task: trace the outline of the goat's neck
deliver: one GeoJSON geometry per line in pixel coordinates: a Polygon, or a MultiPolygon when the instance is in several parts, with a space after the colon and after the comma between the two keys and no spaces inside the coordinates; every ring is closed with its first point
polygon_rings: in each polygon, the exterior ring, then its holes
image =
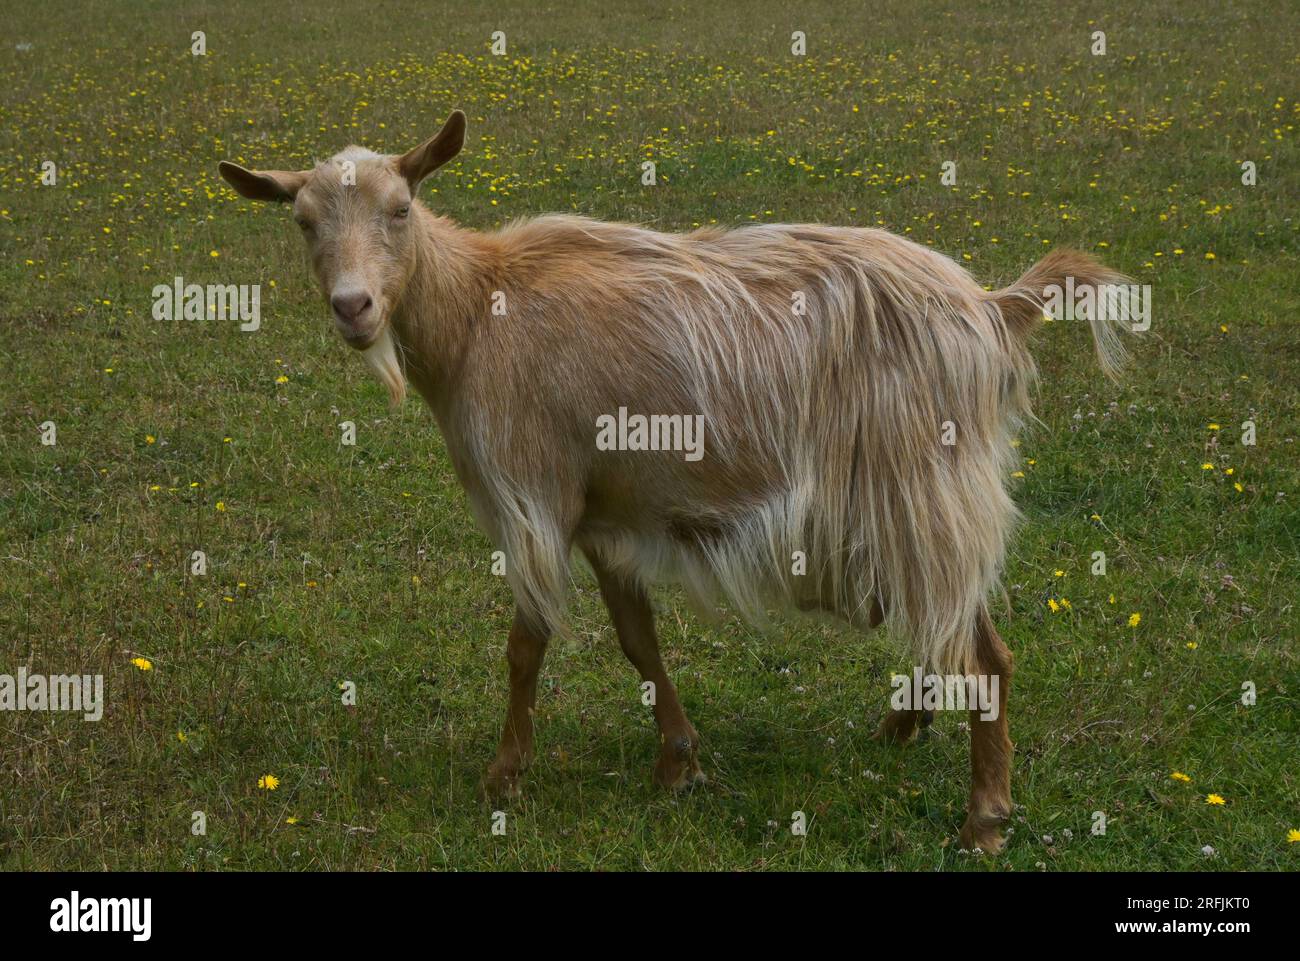
{"type": "Polygon", "coordinates": [[[413,271],[393,314],[393,329],[405,360],[408,378],[438,414],[442,411],[459,376],[469,344],[472,318],[481,314],[490,295],[493,258],[483,236],[436,215],[417,205],[413,205],[414,257],[413,271]]]}

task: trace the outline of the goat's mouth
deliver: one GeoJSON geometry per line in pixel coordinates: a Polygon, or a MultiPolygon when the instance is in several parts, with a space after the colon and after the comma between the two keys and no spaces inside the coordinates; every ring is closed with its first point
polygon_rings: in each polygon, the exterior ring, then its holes
{"type": "Polygon", "coordinates": [[[335,315],[334,320],[335,329],[344,342],[356,350],[363,351],[371,347],[379,338],[386,325],[386,318],[376,312],[371,311],[362,321],[348,322],[335,315]]]}
{"type": "Polygon", "coordinates": [[[360,351],[367,350],[375,343],[379,336],[381,325],[361,331],[347,330],[341,330],[340,334],[345,342],[351,347],[360,351]]]}

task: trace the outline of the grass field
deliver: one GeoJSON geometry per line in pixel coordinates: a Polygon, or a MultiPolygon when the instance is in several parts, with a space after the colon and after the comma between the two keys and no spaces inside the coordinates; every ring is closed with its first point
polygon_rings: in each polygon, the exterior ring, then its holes
{"type": "Polygon", "coordinates": [[[0,713],[0,865],[8,869],[625,869],[1294,870],[1300,867],[1300,525],[1297,483],[1300,377],[1297,139],[1300,11],[1294,4],[968,3],[953,13],[931,3],[753,5],[737,9],[582,0],[571,8],[394,0],[383,5],[71,1],[9,9],[0,64],[0,672],[103,673],[108,706],[100,723],[57,713],[0,713]],[[575,638],[551,646],[538,707],[538,759],[500,837],[475,791],[505,710],[504,640],[513,609],[427,411],[414,399],[397,410],[331,328],[286,209],[242,201],[216,176],[217,161],[299,169],[351,142],[397,153],[425,138],[458,105],[470,115],[466,151],[424,186],[425,203],[479,229],[541,212],[570,211],[678,230],[701,224],[800,221],[887,226],[959,258],[982,283],[1006,284],[1054,244],[1089,249],[1153,289],[1153,321],[1119,386],[1099,376],[1082,326],[1049,323],[1035,341],[1042,376],[1016,497],[1026,513],[994,615],[1018,662],[1012,703],[1014,834],[997,860],[957,851],[969,774],[962,718],[941,715],[929,740],[898,751],[870,740],[906,651],[890,638],[792,618],[763,634],[729,616],[701,623],[672,591],[660,595],[664,656],[702,739],[710,787],[673,799],[650,787],[657,735],[586,571],[575,574],[575,638]],[[234,321],[154,321],[151,289],[180,274],[190,283],[262,284],[262,329],[244,333],[234,321]],[[189,575],[192,550],[210,558],[206,577],[189,575]],[[343,420],[357,423],[356,447],[339,443],[343,420]],[[807,56],[791,55],[792,31],[807,33],[807,56]],[[643,160],[657,163],[658,185],[641,185],[643,160]],[[791,834],[792,812],[806,812],[807,836],[791,834]],[[1107,553],[1106,576],[1091,575],[1093,551],[1107,553]],[[357,684],[358,704],[341,705],[344,681],[357,684]],[[1091,53],[1093,30],[1106,31],[1106,55],[1091,53]],[[191,54],[192,32],[206,33],[206,56],[191,54]],[[57,184],[40,183],[45,160],[57,163],[57,184]],[[193,811],[207,814],[206,836],[191,833],[193,811]],[[951,159],[958,185],[939,182],[951,159]]]}

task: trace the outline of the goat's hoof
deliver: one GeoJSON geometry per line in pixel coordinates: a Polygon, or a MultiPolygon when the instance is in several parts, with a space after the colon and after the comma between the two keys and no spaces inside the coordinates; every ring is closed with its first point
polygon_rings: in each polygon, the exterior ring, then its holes
{"type": "Polygon", "coordinates": [[[688,790],[707,783],[707,777],[700,768],[698,761],[698,737],[692,736],[680,735],[665,743],[659,759],[654,770],[653,780],[657,785],[674,793],[688,790]]]}
{"type": "Polygon", "coordinates": [[[483,800],[495,803],[505,802],[519,797],[522,792],[522,771],[516,766],[503,765],[495,762],[489,766],[484,774],[479,786],[480,794],[483,800]]]}
{"type": "MultiPolygon", "coordinates": [[[[921,735],[928,736],[925,730],[932,724],[934,717],[933,711],[915,712],[911,711],[889,710],[883,719],[875,735],[875,739],[894,745],[902,745],[912,741],[919,725],[922,730],[921,735]]],[[[916,736],[917,741],[921,740],[922,736],[916,736]]]]}
{"type": "Polygon", "coordinates": [[[987,855],[998,855],[1004,850],[1006,842],[1002,829],[1007,817],[996,812],[980,813],[972,811],[967,817],[959,833],[959,845],[962,849],[972,851],[978,850],[987,855]]]}

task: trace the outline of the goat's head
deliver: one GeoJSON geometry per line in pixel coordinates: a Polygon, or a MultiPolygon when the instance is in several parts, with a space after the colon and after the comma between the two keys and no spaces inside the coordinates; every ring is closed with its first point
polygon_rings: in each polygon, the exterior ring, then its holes
{"type": "Polygon", "coordinates": [[[392,349],[387,322],[415,267],[415,249],[411,221],[418,186],[426,176],[456,155],[464,144],[465,115],[457,109],[436,135],[402,156],[381,155],[353,146],[309,171],[253,171],[227,161],[219,165],[220,174],[238,193],[249,199],[292,203],[294,218],[307,241],[311,262],[331,311],[336,329],[349,345],[364,351],[382,341],[392,349]]]}

